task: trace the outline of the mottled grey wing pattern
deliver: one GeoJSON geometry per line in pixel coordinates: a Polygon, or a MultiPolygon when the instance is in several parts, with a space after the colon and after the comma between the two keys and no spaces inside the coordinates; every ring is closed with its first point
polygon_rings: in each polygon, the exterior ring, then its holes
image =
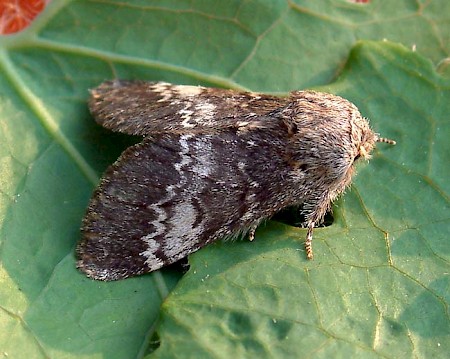
{"type": "Polygon", "coordinates": [[[256,126],[261,120],[260,116],[265,115],[289,102],[289,97],[283,98],[261,94],[195,86],[174,85],[162,82],[126,81],[117,80],[105,82],[98,87],[91,91],[91,98],[89,102],[90,110],[99,124],[114,131],[135,135],[146,135],[164,132],[195,133],[213,133],[225,128],[245,126],[253,120],[256,126]]]}
{"type": "Polygon", "coordinates": [[[279,206],[275,203],[276,193],[269,194],[282,183],[283,169],[277,167],[286,165],[285,159],[289,158],[286,140],[289,128],[280,117],[276,119],[266,115],[288,103],[287,99],[250,93],[243,93],[226,90],[136,81],[109,81],[93,90],[89,105],[92,113],[99,124],[114,131],[146,136],[143,142],[127,149],[105,173],[91,201],[82,225],[82,240],[77,249],[79,268],[94,279],[115,280],[152,271],[183,258],[188,254],[219,238],[238,235],[272,214],[279,206]],[[268,198],[269,206],[259,205],[255,198],[268,198]],[[247,169],[259,163],[258,171],[247,169]]]}
{"type": "MultiPolygon", "coordinates": [[[[196,135],[163,134],[146,137],[143,142],[127,149],[113,166],[108,169],[92,199],[82,226],[82,240],[78,247],[78,266],[90,277],[103,280],[116,280],[152,271],[176,261],[217,239],[241,234],[289,203],[280,199],[278,193],[282,191],[287,194],[298,189],[286,179],[290,169],[286,159],[289,158],[282,131],[278,136],[261,136],[258,130],[243,133],[239,136],[232,130],[226,130],[219,136],[206,134],[196,135]]],[[[299,198],[288,194],[287,198],[299,198]]]]}

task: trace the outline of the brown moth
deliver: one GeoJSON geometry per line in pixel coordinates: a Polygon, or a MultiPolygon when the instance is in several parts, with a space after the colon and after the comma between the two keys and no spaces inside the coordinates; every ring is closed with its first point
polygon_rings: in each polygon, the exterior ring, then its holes
{"type": "Polygon", "coordinates": [[[105,173],[91,200],[81,228],[82,239],[77,248],[78,267],[91,278],[102,280],[115,280],[150,272],[177,261],[204,246],[221,238],[231,238],[248,234],[253,240],[256,227],[263,221],[287,206],[299,206],[305,217],[307,230],[305,246],[307,259],[313,259],[312,242],[313,230],[323,219],[332,202],[351,183],[356,160],[369,157],[376,142],[396,143],[375,134],[354,104],[339,96],[313,91],[295,91],[284,97],[195,86],[185,86],[159,82],[127,81],[111,81],[102,84],[91,92],[90,109],[96,121],[102,126],[111,130],[144,137],[142,142],[125,150],[120,157],[105,173]]]}

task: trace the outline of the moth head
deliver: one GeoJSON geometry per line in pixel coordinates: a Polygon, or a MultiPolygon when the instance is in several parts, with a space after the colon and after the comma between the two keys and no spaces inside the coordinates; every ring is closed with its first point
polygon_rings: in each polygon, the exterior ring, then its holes
{"type": "Polygon", "coordinates": [[[352,130],[352,136],[353,142],[356,146],[353,160],[354,162],[361,158],[368,160],[371,158],[371,152],[375,146],[376,142],[382,142],[390,144],[395,145],[395,141],[385,138],[381,137],[370,129],[368,121],[364,118],[359,115],[359,118],[355,118],[352,122],[354,124],[354,128],[352,130]]]}

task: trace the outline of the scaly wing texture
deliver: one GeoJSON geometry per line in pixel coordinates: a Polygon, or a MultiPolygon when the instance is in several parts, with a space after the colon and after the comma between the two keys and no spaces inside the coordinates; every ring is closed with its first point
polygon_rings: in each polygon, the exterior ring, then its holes
{"type": "Polygon", "coordinates": [[[288,191],[298,191],[297,186],[286,181],[289,170],[287,147],[283,135],[277,138],[279,131],[271,131],[255,129],[248,131],[227,131],[218,136],[214,135],[164,134],[146,137],[143,142],[127,149],[113,166],[108,169],[92,199],[82,227],[83,238],[78,247],[79,268],[95,279],[115,280],[152,271],[183,258],[188,254],[219,238],[239,235],[288,204],[286,200],[297,197],[288,191]]]}
{"type": "Polygon", "coordinates": [[[126,81],[117,80],[105,82],[98,87],[91,91],[91,98],[89,104],[90,109],[97,122],[106,128],[119,132],[136,135],[145,135],[163,132],[198,133],[211,133],[225,128],[245,126],[249,121],[253,121],[257,124],[260,116],[265,115],[289,102],[289,98],[283,98],[254,93],[242,92],[197,86],[174,85],[162,82],[126,81]]]}

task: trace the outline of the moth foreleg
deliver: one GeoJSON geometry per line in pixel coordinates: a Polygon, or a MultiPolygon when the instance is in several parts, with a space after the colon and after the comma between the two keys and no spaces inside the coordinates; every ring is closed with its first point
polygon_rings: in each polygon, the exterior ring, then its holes
{"type": "Polygon", "coordinates": [[[310,222],[308,225],[307,235],[306,238],[305,243],[305,247],[306,255],[308,260],[312,260],[313,258],[312,241],[313,235],[313,231],[315,223],[314,222],[310,222]]]}
{"type": "Polygon", "coordinates": [[[307,210],[306,221],[307,233],[305,242],[305,246],[306,256],[308,260],[313,260],[313,252],[312,245],[313,233],[314,227],[321,223],[328,209],[330,209],[331,201],[328,193],[325,193],[316,200],[311,203],[305,204],[303,211],[307,210]]]}
{"type": "Polygon", "coordinates": [[[257,228],[257,225],[254,225],[250,227],[248,237],[249,241],[253,241],[255,237],[255,232],[257,228]]]}

